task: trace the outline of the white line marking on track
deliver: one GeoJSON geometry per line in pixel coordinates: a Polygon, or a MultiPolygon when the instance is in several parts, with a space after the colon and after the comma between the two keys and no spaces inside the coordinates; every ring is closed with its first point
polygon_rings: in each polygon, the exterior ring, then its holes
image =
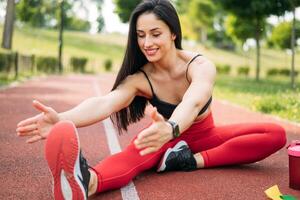
{"type": "MultiPolygon", "coordinates": [[[[110,149],[110,153],[113,154],[120,152],[121,152],[121,148],[118,140],[116,131],[109,117],[108,119],[103,120],[104,128],[105,128],[105,132],[108,143],[109,149],[110,149]]],[[[139,197],[133,182],[131,181],[129,184],[121,188],[121,192],[122,198],[124,200],[139,200],[139,197]]],[[[101,96],[101,92],[99,87],[97,83],[97,78],[93,83],[94,89],[97,96],[101,96]]]]}

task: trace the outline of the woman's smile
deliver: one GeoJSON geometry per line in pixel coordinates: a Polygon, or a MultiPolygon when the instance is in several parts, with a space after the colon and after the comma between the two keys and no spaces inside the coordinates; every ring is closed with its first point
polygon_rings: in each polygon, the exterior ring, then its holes
{"type": "Polygon", "coordinates": [[[145,49],[145,51],[148,57],[149,56],[155,56],[155,55],[159,49],[160,48],[152,48],[150,49],[145,49]]]}

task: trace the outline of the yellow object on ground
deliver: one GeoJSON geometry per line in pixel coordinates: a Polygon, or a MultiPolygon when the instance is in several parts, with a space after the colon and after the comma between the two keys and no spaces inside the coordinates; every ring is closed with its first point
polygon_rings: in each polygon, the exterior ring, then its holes
{"type": "Polygon", "coordinates": [[[275,200],[281,200],[283,199],[279,197],[283,194],[279,191],[279,189],[277,185],[275,185],[271,187],[264,191],[265,193],[270,199],[275,200]]]}

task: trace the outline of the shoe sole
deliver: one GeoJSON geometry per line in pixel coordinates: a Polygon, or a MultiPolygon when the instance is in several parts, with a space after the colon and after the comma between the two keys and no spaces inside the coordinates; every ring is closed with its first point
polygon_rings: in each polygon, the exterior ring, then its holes
{"type": "Polygon", "coordinates": [[[53,188],[54,196],[55,200],[86,200],[85,190],[79,178],[79,176],[82,180],[82,175],[80,170],[79,159],[80,151],[80,147],[77,130],[73,123],[68,121],[63,121],[65,122],[60,122],[53,127],[48,136],[45,147],[45,155],[48,165],[53,177],[53,188]]]}
{"type": "Polygon", "coordinates": [[[173,148],[168,148],[164,155],[159,164],[159,166],[157,170],[157,172],[163,172],[166,168],[166,160],[171,152],[175,152],[180,150],[180,146],[181,147],[186,145],[187,147],[187,143],[183,140],[179,141],[173,148]]]}

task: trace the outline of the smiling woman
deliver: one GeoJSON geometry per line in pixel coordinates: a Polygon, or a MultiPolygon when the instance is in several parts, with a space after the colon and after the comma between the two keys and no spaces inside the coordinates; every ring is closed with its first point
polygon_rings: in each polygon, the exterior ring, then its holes
{"type": "Polygon", "coordinates": [[[157,19],[155,15],[151,13],[145,13],[140,16],[137,21],[137,31],[138,43],[139,47],[149,62],[154,62],[159,60],[169,51],[175,49],[175,45],[173,41],[175,40],[176,34],[171,32],[168,26],[162,21],[157,19]]]}
{"type": "Polygon", "coordinates": [[[286,141],[284,129],[276,124],[257,123],[253,124],[240,124],[215,127],[211,110],[212,94],[216,72],[214,64],[199,53],[183,50],[181,46],[181,29],[177,13],[170,1],[166,0],[143,0],[134,10],[131,16],[127,46],[123,62],[111,92],[105,96],[89,98],[71,110],[59,114],[53,109],[34,101],[34,106],[43,113],[19,123],[17,131],[20,136],[33,136],[28,142],[33,142],[46,138],[46,158],[54,179],[54,199],[84,199],[93,194],[122,187],[140,173],[151,168],[157,168],[158,172],[177,170],[190,171],[199,168],[251,163],[264,159],[284,146],[286,141]],[[90,125],[111,116],[120,133],[127,129],[128,125],[139,120],[144,117],[145,107],[149,102],[154,107],[151,114],[152,123],[143,129],[122,152],[110,156],[103,160],[94,167],[89,167],[81,152],[76,127],[80,127],[90,125]]]}

